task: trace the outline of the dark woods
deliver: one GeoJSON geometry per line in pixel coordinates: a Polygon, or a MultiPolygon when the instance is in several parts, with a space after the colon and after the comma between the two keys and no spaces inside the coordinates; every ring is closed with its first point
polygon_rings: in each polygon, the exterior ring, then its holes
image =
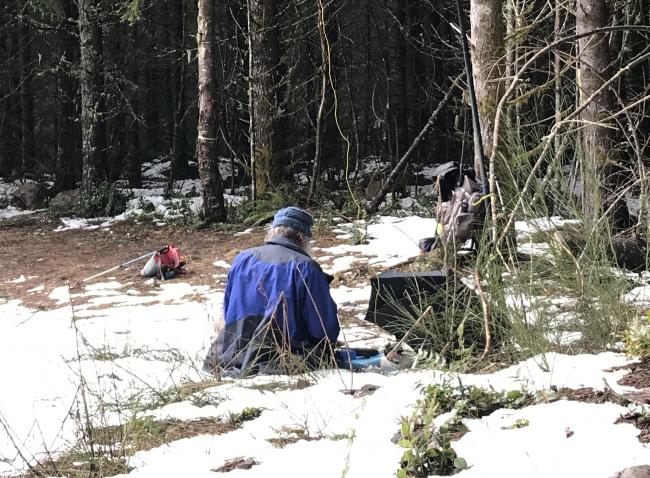
{"type": "MultiPolygon", "coordinates": [[[[0,8],[0,177],[52,179],[57,191],[79,187],[85,190],[122,180],[131,187],[142,187],[144,162],[171,161],[167,176],[170,191],[176,180],[201,175],[206,219],[224,219],[223,191],[251,185],[254,198],[300,183],[307,201],[346,188],[365,200],[377,195],[395,164],[401,164],[392,192],[423,179],[416,174],[421,167],[452,161],[473,169],[474,146],[455,1],[420,0],[237,0],[226,2],[203,0],[5,0],[0,8]],[[443,98],[446,104],[433,115],[443,98]],[[371,176],[376,164],[383,169],[371,176]]],[[[647,44],[650,4],[645,0],[616,1],[580,0],[573,2],[471,0],[465,3],[484,147],[494,181],[503,177],[523,185],[530,174],[544,178],[552,157],[561,159],[561,166],[597,180],[583,182],[584,203],[597,212],[594,202],[631,174],[638,178],[647,157],[648,122],[644,110],[650,67],[647,44]],[[512,166],[507,174],[498,175],[504,164],[512,166]],[[556,47],[542,50],[552,42],[564,38],[556,47]],[[602,33],[575,37],[596,30],[602,33]]]]}

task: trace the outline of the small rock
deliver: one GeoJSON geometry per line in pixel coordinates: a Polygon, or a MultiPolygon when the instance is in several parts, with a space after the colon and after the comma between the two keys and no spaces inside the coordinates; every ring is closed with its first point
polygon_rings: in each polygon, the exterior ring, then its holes
{"type": "Polygon", "coordinates": [[[42,205],[42,200],[44,195],[45,189],[44,185],[37,183],[26,183],[17,188],[13,195],[12,203],[23,209],[33,210],[42,205]]]}
{"type": "Polygon", "coordinates": [[[50,202],[50,207],[62,210],[67,210],[72,209],[79,199],[79,190],[66,190],[58,193],[50,202]]]}
{"type": "Polygon", "coordinates": [[[650,465],[641,465],[637,466],[629,467],[623,470],[618,476],[618,478],[650,478],[650,465]]]}

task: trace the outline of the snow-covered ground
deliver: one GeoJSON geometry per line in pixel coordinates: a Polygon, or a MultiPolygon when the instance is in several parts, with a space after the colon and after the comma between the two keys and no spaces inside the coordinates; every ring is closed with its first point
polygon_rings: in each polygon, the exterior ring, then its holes
{"type": "MultiPolygon", "coordinates": [[[[187,284],[180,279],[143,288],[132,283],[119,283],[109,278],[104,282],[87,286],[83,292],[72,293],[63,285],[49,295],[58,305],[48,310],[33,310],[16,300],[0,300],[0,475],[13,475],[26,467],[22,459],[64,450],[75,443],[80,425],[74,417],[81,408],[79,387],[83,377],[88,386],[92,420],[115,425],[129,419],[134,404],[156,403],[156,397],[183,384],[210,379],[200,370],[223,298],[222,289],[187,284]]],[[[392,442],[401,417],[411,413],[423,385],[438,383],[473,385],[496,390],[545,390],[556,387],[604,389],[607,385],[620,394],[631,390],[616,383],[626,371],[610,369],[630,362],[622,354],[606,353],[597,355],[542,355],[490,374],[474,375],[427,371],[374,370],[352,374],[347,371],[325,371],[308,377],[314,385],[297,390],[281,386],[297,379],[285,376],[233,380],[205,389],[212,404],[199,403],[190,398],[146,411],[155,417],[188,420],[203,417],[225,417],[251,406],[264,409],[260,417],[229,433],[185,438],[132,456],[130,475],[143,478],[215,476],[213,470],[232,457],[247,456],[260,463],[249,470],[233,470],[229,476],[393,477],[404,450],[392,442]],[[267,439],[280,438],[287,429],[301,429],[319,440],[302,440],[277,449],[267,439]],[[375,385],[376,392],[359,398],[341,391],[375,385]],[[263,385],[276,384],[273,391],[263,385]]],[[[614,424],[627,409],[617,405],[561,401],[512,410],[499,410],[481,419],[464,421],[470,431],[452,446],[470,467],[460,477],[610,477],[627,466],[650,463],[650,451],[636,439],[640,431],[629,424],[614,424]],[[526,427],[511,430],[510,426],[522,417],[529,421],[526,427]]],[[[434,219],[383,217],[371,223],[340,224],[336,230],[342,237],[365,236],[367,244],[314,248],[329,273],[341,272],[359,260],[380,268],[389,267],[418,254],[417,240],[436,231],[434,219]]],[[[356,287],[340,286],[331,291],[339,306],[362,319],[370,292],[367,284],[356,287]]],[[[384,344],[391,338],[355,324],[344,326],[345,339],[357,346],[384,344]]],[[[521,240],[541,229],[548,230],[561,226],[558,218],[541,223],[518,225],[521,240]]],[[[110,227],[111,218],[92,222],[63,220],[62,228],[110,227]]],[[[130,212],[149,199],[155,208],[166,207],[151,190],[145,190],[129,208],[130,212]]],[[[215,272],[224,272],[230,264],[214,256],[215,272]]],[[[12,280],[19,283],[25,280],[18,270],[12,280]]]]}

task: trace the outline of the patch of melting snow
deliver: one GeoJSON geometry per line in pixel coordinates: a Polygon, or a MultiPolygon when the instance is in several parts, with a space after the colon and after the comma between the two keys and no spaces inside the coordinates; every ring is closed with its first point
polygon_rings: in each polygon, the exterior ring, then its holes
{"type": "Polygon", "coordinates": [[[644,285],[633,289],[627,293],[623,297],[623,301],[631,305],[639,307],[646,307],[650,306],[650,285],[644,285]]]}
{"type": "MultiPolygon", "coordinates": [[[[193,476],[208,476],[208,470],[230,458],[242,455],[242,449],[261,464],[246,472],[246,476],[304,476],[304,466],[287,467],[287,463],[320,463],[313,476],[393,477],[404,449],[390,442],[397,430],[400,417],[408,414],[419,396],[421,384],[461,383],[507,390],[520,390],[523,378],[532,390],[552,384],[561,387],[568,385],[603,387],[603,379],[612,384],[617,374],[602,371],[605,367],[626,362],[624,357],[611,354],[570,357],[550,354],[491,375],[458,375],[429,371],[383,375],[376,373],[354,374],[354,380],[348,371],[321,372],[311,377],[315,384],[305,389],[267,392],[250,387],[270,382],[268,377],[234,381],[209,390],[223,399],[218,405],[198,408],[186,402],[169,405],[153,413],[158,418],[192,419],[201,416],[227,416],[250,404],[265,409],[259,418],[226,435],[196,437],[177,441],[153,450],[136,453],[131,463],[136,469],[129,476],[152,478],[172,469],[193,476]],[[313,442],[302,441],[282,449],[273,448],[267,440],[279,436],[282,429],[296,427],[323,439],[313,442]],[[352,384],[357,390],[367,384],[379,387],[374,394],[358,399],[342,394],[340,390],[352,384]],[[557,368],[549,372],[539,367],[541,363],[557,368]]],[[[473,476],[584,476],[579,473],[568,475],[561,472],[590,460],[601,462],[586,476],[609,477],[611,471],[627,460],[649,459],[650,453],[635,439],[639,431],[629,425],[614,425],[614,421],[625,409],[612,404],[598,405],[562,401],[518,410],[498,410],[488,417],[467,423],[473,431],[452,446],[468,463],[473,476]],[[611,446],[609,436],[615,436],[622,455],[611,461],[603,448],[611,446]],[[502,426],[510,426],[518,418],[527,418],[530,426],[517,430],[502,430],[502,426]],[[596,439],[603,443],[596,448],[604,450],[596,457],[591,457],[596,439]],[[534,474],[541,461],[550,473],[534,474]],[[515,448],[508,448],[509,440],[521,440],[515,448]],[[568,427],[575,432],[568,442],[565,431],[568,427]],[[520,451],[510,460],[512,449],[520,451]],[[554,453],[563,447],[571,450],[554,453]],[[501,456],[500,460],[489,460],[494,456],[501,456]],[[494,438],[501,446],[490,442],[494,438]]],[[[275,383],[290,382],[291,377],[273,377],[275,383]]]]}
{"type": "Polygon", "coordinates": [[[370,298],[371,288],[369,284],[356,288],[352,288],[345,286],[341,286],[331,289],[330,292],[332,297],[337,304],[351,304],[355,303],[360,304],[366,304],[370,298]]]}
{"type": "Polygon", "coordinates": [[[234,233],[233,236],[238,237],[238,236],[247,235],[251,233],[256,229],[254,228],[250,228],[243,230],[244,231],[234,233]]]}
{"type": "Polygon", "coordinates": [[[644,284],[650,281],[650,271],[633,272],[615,267],[611,267],[610,271],[612,275],[617,277],[624,278],[636,283],[644,284]]]}
{"type": "Polygon", "coordinates": [[[62,286],[56,288],[52,290],[48,296],[49,299],[57,301],[57,305],[60,305],[68,303],[70,299],[70,291],[68,286],[62,286]]]}
{"type": "Polygon", "coordinates": [[[22,210],[17,208],[13,206],[9,206],[5,208],[0,208],[0,219],[7,219],[19,216],[34,214],[43,210],[22,210]]]}
{"type": "Polygon", "coordinates": [[[60,218],[62,225],[54,229],[54,232],[60,232],[77,229],[90,230],[95,230],[108,227],[115,222],[114,220],[105,218],[101,219],[73,218],[60,218]],[[102,222],[98,224],[99,220],[102,222]]]}
{"type": "Polygon", "coordinates": [[[515,228],[517,240],[523,240],[528,238],[534,234],[540,232],[552,231],[564,227],[562,226],[579,224],[580,220],[565,219],[558,216],[551,216],[553,217],[531,219],[526,221],[515,221],[515,228]]]}
{"type": "MultiPolygon", "coordinates": [[[[353,245],[344,244],[322,249],[327,254],[342,256],[349,254],[354,254],[370,256],[369,264],[380,265],[384,267],[393,266],[420,253],[418,242],[421,238],[433,235],[436,229],[436,219],[414,216],[399,218],[386,216],[380,218],[378,222],[367,225],[367,244],[353,245]]],[[[346,265],[352,264],[349,259],[345,259],[349,261],[346,265]]],[[[334,270],[333,265],[329,270],[334,270]]]]}
{"type": "Polygon", "coordinates": [[[12,283],[17,284],[25,282],[27,280],[24,275],[21,275],[17,278],[6,281],[8,283],[12,283]]]}
{"type": "Polygon", "coordinates": [[[465,458],[471,467],[461,473],[463,477],[603,477],[612,477],[626,467],[639,464],[648,464],[649,450],[637,440],[638,430],[629,424],[613,424],[627,409],[611,403],[595,404],[567,401],[558,401],[553,403],[536,405],[517,410],[498,410],[482,419],[462,421],[471,430],[453,446],[459,456],[465,458]],[[527,420],[530,425],[517,429],[506,429],[518,420],[527,420]]]}
{"type": "Polygon", "coordinates": [[[330,264],[326,264],[322,266],[323,270],[327,273],[333,275],[340,272],[350,269],[354,263],[359,262],[368,262],[368,257],[357,256],[351,255],[353,256],[338,256],[333,259],[330,264]]]}
{"type": "Polygon", "coordinates": [[[147,179],[166,179],[167,177],[171,162],[169,161],[159,161],[161,162],[149,163],[143,163],[143,169],[142,176],[147,179]]]}
{"type": "Polygon", "coordinates": [[[522,243],[517,243],[517,250],[518,252],[532,256],[543,256],[549,253],[550,249],[550,245],[547,243],[541,243],[526,242],[522,243]]]}
{"type": "MultiPolygon", "coordinates": [[[[188,466],[184,476],[208,476],[210,470],[244,450],[262,463],[248,472],[258,476],[295,476],[285,466],[294,459],[327,461],[327,476],[338,476],[347,467],[349,476],[393,476],[403,450],[390,442],[400,417],[408,413],[420,394],[420,384],[448,382],[469,384],[500,390],[548,388],[552,385],[603,389],[603,378],[619,392],[623,389],[615,383],[625,372],[603,372],[608,368],[629,362],[623,355],[610,354],[570,356],[551,354],[537,357],[489,375],[460,375],[429,371],[384,375],[372,372],[351,375],[346,371],[323,371],[310,377],[316,384],[303,390],[285,390],[272,393],[251,389],[250,385],[270,380],[291,381],[296,377],[264,377],[229,382],[210,391],[219,397],[218,405],[199,408],[188,402],[177,403],[152,412],[159,418],[171,417],[190,419],[205,416],[226,416],[249,406],[265,408],[261,417],[226,435],[197,437],[178,441],[150,451],[137,453],[131,463],[138,468],[129,476],[152,477],[188,466]],[[299,443],[280,449],[273,448],[266,440],[278,436],[285,427],[305,427],[312,436],[324,436],[320,441],[299,443]],[[361,399],[343,395],[340,390],[352,386],[357,389],[367,384],[380,386],[374,394],[361,399]],[[374,460],[368,461],[368,450],[373,450],[374,460]]],[[[112,362],[87,359],[80,364],[85,377],[98,377],[90,386],[106,400],[124,400],[151,392],[150,386],[162,391],[183,380],[199,381],[207,378],[196,371],[194,363],[200,363],[210,341],[212,318],[221,305],[222,293],[180,282],[163,283],[149,299],[172,300],[170,304],[153,303],[147,307],[145,298],[125,294],[105,295],[100,294],[119,292],[123,286],[115,281],[91,286],[89,292],[101,301],[105,298],[121,302],[120,306],[98,311],[89,310],[93,303],[78,305],[76,326],[92,349],[112,351],[121,357],[112,362]],[[207,304],[184,300],[190,294],[198,294],[209,300],[207,304]],[[168,352],[166,358],[146,354],[151,349],[168,352]],[[146,355],[129,355],[138,349],[146,355]]],[[[40,449],[44,439],[51,451],[63,446],[74,436],[74,424],[61,424],[75,398],[76,370],[67,363],[76,356],[76,341],[67,308],[35,313],[15,303],[0,305],[0,315],[9,319],[0,321],[0,360],[19,362],[21,367],[6,367],[0,372],[3,383],[25,383],[13,393],[0,395],[0,409],[12,419],[10,424],[19,438],[32,452],[40,449]],[[33,417],[39,422],[39,437],[31,433],[33,417]],[[33,354],[34,348],[40,351],[36,360],[33,354]]],[[[367,297],[367,291],[340,287],[332,290],[336,300],[348,302],[367,297]]],[[[349,340],[361,337],[368,339],[368,332],[354,325],[346,330],[349,340]]],[[[0,438],[0,453],[8,457],[12,445],[0,438]]],[[[474,455],[468,453],[464,458],[474,464],[474,455]]],[[[116,423],[120,417],[109,415],[109,422],[116,423]]]]}
{"type": "Polygon", "coordinates": [[[227,262],[223,260],[218,260],[214,262],[213,261],[213,266],[216,267],[227,269],[231,268],[230,267],[230,264],[227,262]]]}
{"type": "Polygon", "coordinates": [[[45,290],[45,286],[41,284],[42,285],[40,285],[28,290],[27,292],[32,293],[40,292],[45,290]]]}

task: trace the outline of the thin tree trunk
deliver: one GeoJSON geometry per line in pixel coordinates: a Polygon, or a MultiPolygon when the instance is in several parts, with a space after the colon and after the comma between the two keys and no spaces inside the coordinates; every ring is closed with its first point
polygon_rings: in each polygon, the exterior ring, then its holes
{"type": "MultiPolygon", "coordinates": [[[[553,67],[554,71],[555,106],[555,123],[559,123],[562,118],[562,103],[561,88],[562,84],[561,77],[561,51],[559,48],[555,50],[553,67]]],[[[561,28],[562,24],[561,19],[561,10],[562,0],[555,0],[555,6],[554,29],[554,41],[557,41],[561,36],[561,28]]],[[[555,154],[559,154],[561,147],[561,139],[559,135],[554,138],[555,154]]]]}
{"type": "MultiPolygon", "coordinates": [[[[78,60],[79,52],[79,43],[70,25],[64,32],[62,44],[63,48],[59,64],[58,86],[59,110],[57,114],[58,130],[56,150],[56,189],[65,190],[73,188],[76,182],[79,163],[78,150],[75,146],[80,141],[78,126],[76,125],[78,88],[77,82],[73,74],[73,69],[78,60]]],[[[67,18],[76,21],[78,14],[75,0],[66,0],[64,11],[67,18]]]]}
{"type": "MultiPolygon", "coordinates": [[[[609,195],[608,190],[615,186],[613,153],[614,139],[611,129],[602,122],[604,117],[613,110],[615,99],[610,89],[605,89],[582,111],[581,118],[585,123],[581,133],[582,162],[581,173],[583,189],[583,209],[588,227],[596,224],[603,211],[603,206],[609,195]]],[[[595,93],[609,77],[610,52],[607,34],[598,34],[584,37],[578,41],[579,51],[578,85],[581,102],[595,93]]],[[[609,10],[605,0],[576,0],[576,35],[607,26],[609,18],[609,10]]]]}
{"type": "MultiPolygon", "coordinates": [[[[515,7],[514,2],[517,0],[505,0],[505,20],[506,36],[509,40],[509,42],[506,46],[506,51],[505,55],[506,59],[505,66],[505,77],[510,79],[513,75],[516,67],[515,62],[516,51],[517,46],[513,36],[515,29],[515,7]]],[[[512,106],[508,105],[506,112],[506,122],[509,126],[513,124],[513,117],[512,106]]]]}
{"type": "MultiPolygon", "coordinates": [[[[175,42],[174,47],[181,55],[180,64],[177,68],[175,78],[177,87],[176,96],[176,102],[174,106],[172,141],[172,159],[171,178],[177,178],[186,177],[188,173],[189,167],[187,152],[187,142],[183,125],[184,114],[186,107],[186,68],[187,62],[184,56],[186,48],[186,24],[187,10],[185,0],[176,0],[175,3],[174,15],[176,18],[175,42]]],[[[174,56],[178,59],[178,54],[174,56]]]]}
{"type": "Polygon", "coordinates": [[[250,81],[251,119],[252,123],[251,138],[252,143],[251,160],[254,178],[254,198],[258,198],[278,187],[282,178],[282,160],[280,142],[279,113],[277,109],[278,100],[279,66],[280,60],[278,34],[276,24],[277,0],[249,0],[249,41],[250,81]]]}
{"type": "Polygon", "coordinates": [[[25,23],[21,23],[20,32],[21,50],[21,171],[33,171],[33,162],[35,158],[34,127],[32,82],[33,52],[31,41],[32,36],[29,28],[25,23]]]}
{"type": "Polygon", "coordinates": [[[392,64],[394,71],[395,80],[392,84],[395,86],[395,94],[390,95],[395,102],[394,108],[395,140],[393,157],[397,160],[407,148],[409,137],[408,116],[409,118],[409,93],[407,71],[407,53],[405,33],[408,29],[406,25],[406,5],[404,0],[398,0],[394,14],[396,23],[393,27],[393,34],[395,45],[396,57],[392,64]]]}
{"type": "Polygon", "coordinates": [[[142,143],[141,139],[142,131],[141,125],[142,117],[142,91],[143,77],[142,73],[143,67],[141,60],[139,41],[139,31],[140,25],[137,23],[132,26],[132,36],[134,56],[134,61],[132,67],[133,73],[132,73],[135,84],[135,90],[133,94],[133,109],[134,117],[131,118],[130,125],[130,148],[127,167],[127,172],[129,187],[134,188],[138,188],[142,187],[142,143]]]}
{"type": "Polygon", "coordinates": [[[104,180],[104,161],[106,137],[105,127],[103,79],[102,36],[99,20],[99,8],[96,0],[79,0],[79,33],[81,49],[80,81],[81,85],[81,105],[82,151],[83,164],[82,173],[82,190],[87,193],[104,180]]]}
{"type": "Polygon", "coordinates": [[[219,171],[217,149],[217,137],[216,86],[213,46],[215,41],[214,34],[214,5],[212,0],[199,0],[197,18],[198,72],[198,120],[197,155],[200,179],[202,188],[204,220],[207,224],[226,220],[226,211],[224,203],[222,178],[219,171]]]}
{"type": "MultiPolygon", "coordinates": [[[[5,173],[9,176],[16,176],[21,173],[19,160],[20,156],[20,139],[21,134],[19,118],[21,117],[21,111],[20,98],[13,94],[20,89],[20,73],[19,68],[12,67],[6,72],[7,90],[8,97],[6,101],[6,108],[4,121],[5,125],[2,137],[5,151],[5,173]]],[[[19,47],[19,33],[17,28],[9,28],[7,33],[6,42],[6,50],[10,58],[18,58],[20,54],[19,47]]]]}
{"type": "Polygon", "coordinates": [[[336,8],[332,4],[328,9],[322,0],[316,0],[318,12],[317,18],[320,42],[321,60],[321,82],[320,101],[316,119],[315,152],[313,163],[308,200],[310,201],[315,193],[321,172],[323,168],[324,159],[332,160],[332,144],[335,140],[331,134],[335,132],[334,87],[331,81],[332,77],[332,45],[336,40],[333,26],[334,20],[329,18],[328,12],[336,8]]]}
{"type": "MultiPolygon", "coordinates": [[[[502,4],[502,0],[471,0],[470,14],[473,76],[474,80],[481,128],[482,143],[486,158],[493,157],[492,144],[496,107],[503,92],[503,88],[500,82],[495,81],[502,77],[504,64],[503,58],[505,49],[502,4]]],[[[475,151],[475,165],[479,163],[478,151],[475,151]]],[[[480,176],[479,168],[475,167],[477,179],[480,176]]]]}
{"type": "MultiPolygon", "coordinates": [[[[10,115],[9,106],[9,100],[0,102],[0,176],[7,177],[11,175],[13,164],[9,141],[10,132],[8,119],[10,115]]],[[[0,30],[0,58],[11,58],[11,31],[4,32],[0,30]]],[[[11,87],[8,72],[5,70],[0,72],[0,97],[5,97],[10,93],[11,87]]]]}
{"type": "Polygon", "coordinates": [[[257,167],[256,162],[256,145],[254,132],[256,127],[254,111],[253,90],[254,83],[253,79],[253,56],[252,21],[251,0],[246,0],[247,26],[248,60],[248,86],[247,90],[248,100],[249,126],[248,130],[249,140],[249,161],[251,180],[251,200],[255,201],[258,196],[258,188],[255,171],[257,167]]]}

